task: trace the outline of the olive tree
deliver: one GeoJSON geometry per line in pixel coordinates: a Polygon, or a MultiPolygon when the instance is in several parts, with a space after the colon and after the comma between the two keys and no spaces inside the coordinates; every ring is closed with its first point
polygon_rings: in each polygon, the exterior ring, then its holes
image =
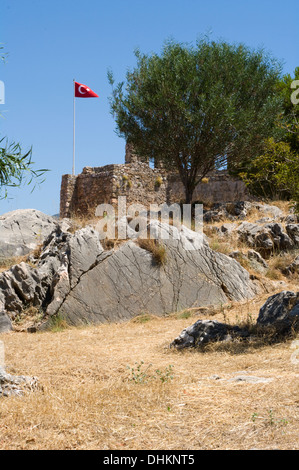
{"type": "Polygon", "coordinates": [[[163,47],[161,54],[142,54],[139,50],[135,51],[138,66],[127,72],[125,81],[116,84],[112,72],[108,71],[108,78],[112,88],[110,99],[111,111],[115,119],[117,133],[133,146],[138,155],[163,164],[166,169],[178,172],[185,189],[186,203],[190,203],[196,186],[212,169],[223,169],[228,163],[232,165],[244,157],[252,158],[258,155],[261,150],[264,139],[273,134],[273,124],[281,108],[281,97],[275,89],[275,85],[280,77],[281,67],[278,62],[262,50],[254,51],[242,44],[237,45],[203,39],[197,42],[195,46],[168,41],[163,47]]]}

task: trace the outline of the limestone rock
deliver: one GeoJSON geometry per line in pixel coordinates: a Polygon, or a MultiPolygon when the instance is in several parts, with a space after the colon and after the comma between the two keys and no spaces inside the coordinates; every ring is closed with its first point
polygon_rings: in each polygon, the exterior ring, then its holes
{"type": "Polygon", "coordinates": [[[186,229],[180,231],[176,228],[159,222],[152,222],[151,230],[160,236],[159,240],[166,248],[166,262],[160,265],[155,262],[151,252],[138,246],[134,241],[129,241],[123,244],[118,250],[102,253],[98,259],[96,265],[81,276],[80,281],[68,294],[60,309],[60,313],[70,324],[93,323],[127,320],[143,312],[161,315],[189,307],[223,303],[229,300],[240,300],[253,297],[257,292],[257,287],[250,279],[248,272],[235,261],[225,255],[212,251],[201,235],[186,229]]]}
{"type": "Polygon", "coordinates": [[[237,326],[232,326],[212,320],[198,320],[197,322],[183,330],[179,336],[171,343],[170,347],[174,347],[177,349],[181,349],[191,347],[199,347],[210,342],[219,341],[230,341],[234,338],[247,336],[247,332],[243,331],[237,326]]]}
{"type": "Polygon", "coordinates": [[[216,222],[218,222],[222,220],[225,216],[224,211],[210,210],[206,211],[204,211],[203,216],[203,221],[207,223],[216,222]]]}
{"type": "Polygon", "coordinates": [[[204,212],[204,222],[218,222],[225,218],[229,218],[231,220],[244,220],[252,210],[256,210],[261,213],[262,217],[261,220],[265,220],[266,222],[278,220],[283,216],[283,212],[276,206],[272,205],[263,204],[255,202],[243,201],[237,201],[233,202],[219,203],[214,204],[210,210],[204,212]]]}
{"type": "Polygon", "coordinates": [[[283,211],[276,206],[275,205],[271,205],[259,203],[254,203],[253,205],[258,211],[263,213],[266,216],[274,218],[274,219],[278,219],[283,216],[283,211]]]}
{"type": "Polygon", "coordinates": [[[297,224],[299,223],[299,219],[297,214],[292,213],[292,214],[287,215],[283,220],[286,224],[297,224]]]}
{"type": "Polygon", "coordinates": [[[286,227],[286,231],[288,235],[292,240],[293,241],[295,246],[298,247],[299,247],[299,225],[298,223],[296,224],[287,224],[286,227]]]}
{"type": "Polygon", "coordinates": [[[267,259],[275,249],[278,250],[287,250],[295,247],[294,242],[288,234],[284,232],[282,225],[278,223],[270,223],[261,225],[256,223],[244,222],[237,229],[240,240],[246,243],[249,247],[253,248],[261,254],[263,258],[267,259]]]}
{"type": "Polygon", "coordinates": [[[103,251],[99,238],[99,234],[90,227],[79,230],[74,234],[62,232],[58,225],[45,241],[42,251],[37,259],[31,258],[30,264],[23,262],[0,274],[0,306],[12,319],[28,305],[38,306],[50,315],[56,313],[72,287],[76,284],[83,273],[95,264],[97,258],[103,251]]]}
{"type": "Polygon", "coordinates": [[[99,233],[91,227],[78,230],[74,234],[63,231],[59,225],[47,237],[37,259],[32,255],[29,263],[23,262],[0,274],[0,305],[4,313],[12,319],[27,306],[33,305],[41,309],[45,315],[43,328],[47,328],[47,318],[58,313],[71,324],[95,323],[127,320],[143,312],[160,315],[190,307],[224,303],[230,300],[242,300],[251,298],[259,292],[259,288],[250,278],[249,274],[238,262],[223,254],[215,252],[209,247],[204,235],[189,230],[185,227],[179,228],[151,220],[145,231],[151,230],[151,236],[164,246],[167,260],[159,265],[150,249],[141,248],[136,240],[125,241],[117,250],[103,251],[99,233]]]}
{"type": "MultiPolygon", "coordinates": [[[[235,339],[252,339],[252,337],[247,329],[241,329],[237,326],[229,325],[211,320],[198,320],[192,325],[184,329],[177,338],[174,339],[170,346],[179,349],[194,347],[199,347],[213,341],[232,341],[235,339]]],[[[299,292],[295,293],[290,291],[283,291],[268,298],[260,310],[256,325],[261,327],[272,326],[279,333],[288,333],[292,327],[298,329],[299,323],[299,292]]]]}
{"type": "Polygon", "coordinates": [[[257,324],[266,326],[267,325],[284,325],[287,327],[294,323],[294,321],[299,320],[299,292],[295,293],[291,291],[283,291],[270,297],[267,300],[260,310],[259,315],[257,320],[257,324]]]}
{"type": "Polygon", "coordinates": [[[45,239],[58,225],[58,221],[53,217],[46,215],[39,211],[32,209],[21,209],[3,214],[0,218],[0,258],[7,258],[25,255],[39,246],[45,239]]]}
{"type": "Polygon", "coordinates": [[[99,233],[91,227],[86,227],[77,231],[73,236],[69,238],[69,262],[70,282],[71,288],[73,288],[82,274],[90,269],[96,262],[98,256],[104,251],[100,239],[99,233]]]}
{"type": "Polygon", "coordinates": [[[247,255],[247,256],[250,261],[252,267],[258,271],[262,271],[262,272],[268,269],[269,267],[265,260],[262,258],[261,254],[257,252],[254,250],[248,250],[247,255]]]}
{"type": "Polygon", "coordinates": [[[283,272],[285,275],[296,274],[298,273],[299,275],[299,254],[292,262],[292,263],[283,270],[283,272]]]}
{"type": "Polygon", "coordinates": [[[220,228],[216,227],[215,226],[217,234],[221,237],[227,237],[232,234],[232,233],[237,227],[237,225],[233,223],[226,223],[222,225],[221,224],[220,228]]]}
{"type": "Polygon", "coordinates": [[[15,395],[19,396],[24,394],[25,391],[32,391],[38,388],[39,384],[38,385],[38,380],[36,377],[20,376],[15,376],[8,374],[0,365],[0,398],[15,395]]]}
{"type": "Polygon", "coordinates": [[[2,311],[1,313],[0,311],[0,333],[2,333],[7,332],[12,330],[12,324],[10,319],[6,313],[2,311]]]}

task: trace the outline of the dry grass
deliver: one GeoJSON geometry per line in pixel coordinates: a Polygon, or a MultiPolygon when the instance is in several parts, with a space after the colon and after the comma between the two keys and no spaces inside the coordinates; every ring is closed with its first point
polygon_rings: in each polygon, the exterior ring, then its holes
{"type": "Polygon", "coordinates": [[[28,257],[28,255],[24,255],[22,256],[13,257],[7,258],[0,258],[0,273],[5,271],[11,268],[13,265],[18,264],[22,262],[26,262],[28,257]]]}
{"type": "Polygon", "coordinates": [[[138,238],[137,241],[138,245],[142,248],[152,253],[154,261],[159,265],[163,265],[166,261],[167,254],[166,253],[166,248],[158,240],[147,238],[138,238]]]}
{"type": "Polygon", "coordinates": [[[227,305],[210,312],[208,308],[181,312],[165,318],[149,317],[120,324],[113,324],[34,334],[10,333],[0,336],[5,345],[7,370],[11,373],[38,376],[43,389],[21,397],[0,399],[0,449],[146,449],[150,450],[171,449],[298,449],[299,415],[299,365],[291,361],[292,350],[290,342],[270,346],[262,345],[259,349],[249,346],[240,350],[211,350],[204,353],[169,349],[168,345],[184,328],[200,318],[210,318],[236,323],[246,321],[250,314],[254,319],[267,296],[261,296],[253,301],[227,305]],[[253,384],[228,381],[238,374],[271,378],[273,382],[253,384]],[[140,381],[133,380],[132,368],[135,375],[141,372],[140,381]]]}

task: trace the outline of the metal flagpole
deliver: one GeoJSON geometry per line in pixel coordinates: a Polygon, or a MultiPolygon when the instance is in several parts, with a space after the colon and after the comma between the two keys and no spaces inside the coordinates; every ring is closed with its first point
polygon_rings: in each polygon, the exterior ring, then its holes
{"type": "Polygon", "coordinates": [[[73,79],[73,163],[72,174],[74,177],[75,173],[75,79],[73,79]]]}

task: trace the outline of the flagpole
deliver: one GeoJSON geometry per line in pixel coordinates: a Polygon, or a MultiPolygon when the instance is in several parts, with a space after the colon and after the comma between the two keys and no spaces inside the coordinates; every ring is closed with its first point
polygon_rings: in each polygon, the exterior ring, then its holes
{"type": "Polygon", "coordinates": [[[73,161],[72,174],[74,177],[75,173],[75,81],[73,78],[73,161]]]}

